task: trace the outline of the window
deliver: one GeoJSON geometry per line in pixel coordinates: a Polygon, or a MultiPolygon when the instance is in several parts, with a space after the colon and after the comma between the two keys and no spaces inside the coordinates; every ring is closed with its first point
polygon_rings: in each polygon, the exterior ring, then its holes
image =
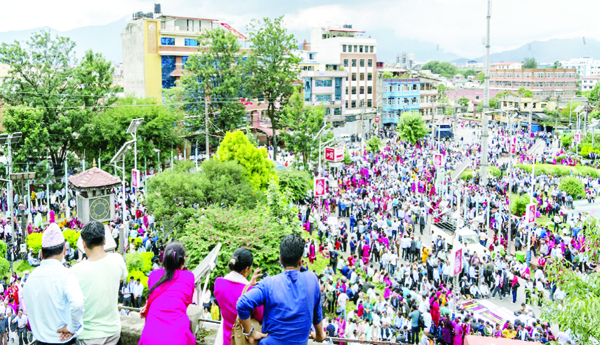
{"type": "Polygon", "coordinates": [[[315,58],[315,53],[309,53],[309,60],[314,60],[315,58]]]}
{"type": "Polygon", "coordinates": [[[187,20],[187,31],[194,31],[194,20],[187,20]]]}
{"type": "Polygon", "coordinates": [[[357,75],[356,77],[356,73],[352,73],[352,79],[350,80],[355,81],[356,81],[357,75]]]}
{"type": "Polygon", "coordinates": [[[354,51],[355,53],[359,50],[358,49],[357,45],[352,46],[354,47],[354,51]]]}
{"type": "Polygon", "coordinates": [[[352,88],[352,95],[355,95],[356,93],[356,88],[354,85],[352,88]]]}
{"type": "Polygon", "coordinates": [[[372,94],[372,86],[368,86],[367,91],[367,92],[369,95],[372,94]]]}
{"type": "Polygon", "coordinates": [[[348,67],[349,63],[348,59],[344,59],[343,61],[343,65],[344,67],[348,67]]]}
{"type": "Polygon", "coordinates": [[[334,115],[342,115],[341,108],[334,108],[334,115]]]}
{"type": "Polygon", "coordinates": [[[348,101],[345,101],[345,108],[348,108],[348,101]]]}
{"type": "Polygon", "coordinates": [[[343,52],[347,52],[347,45],[343,45],[342,48],[343,48],[343,52]]]}
{"type": "Polygon", "coordinates": [[[364,94],[365,88],[364,90],[364,86],[361,86],[360,89],[360,93],[361,95],[364,94]]]}
{"type": "Polygon", "coordinates": [[[362,53],[363,53],[363,45],[360,45],[359,48],[359,52],[362,53]]]}
{"type": "Polygon", "coordinates": [[[356,63],[357,63],[356,59],[352,59],[352,67],[356,67],[356,63]]]}
{"type": "Polygon", "coordinates": [[[187,39],[186,37],[185,42],[185,46],[189,46],[196,47],[198,46],[198,43],[196,39],[187,39]]]}
{"type": "Polygon", "coordinates": [[[364,73],[360,73],[360,79],[358,80],[363,81],[364,81],[364,77],[365,77],[364,73]]]}
{"type": "Polygon", "coordinates": [[[365,60],[364,59],[360,59],[360,67],[364,67],[365,63],[365,60]]]}
{"type": "Polygon", "coordinates": [[[372,107],[372,99],[368,99],[367,102],[367,107],[372,107]]]}
{"type": "Polygon", "coordinates": [[[161,40],[161,45],[175,45],[175,38],[171,37],[162,37],[161,40]]]}
{"type": "Polygon", "coordinates": [[[372,46],[370,46],[370,53],[373,53],[374,51],[374,47],[372,46]]]}
{"type": "Polygon", "coordinates": [[[372,81],[372,73],[368,73],[367,75],[367,79],[368,81],[372,81]]]}
{"type": "Polygon", "coordinates": [[[368,67],[372,67],[372,59],[368,59],[367,65],[368,67]]]}
{"type": "Polygon", "coordinates": [[[330,79],[328,80],[315,80],[315,86],[318,87],[331,87],[332,85],[332,80],[330,79]]]}
{"type": "Polygon", "coordinates": [[[351,108],[356,108],[356,102],[357,101],[353,100],[351,102],[351,108]]]}
{"type": "Polygon", "coordinates": [[[325,114],[326,116],[330,115],[331,111],[330,108],[325,108],[325,114]]]}
{"type": "Polygon", "coordinates": [[[345,88],[345,94],[347,95],[349,90],[347,86],[345,88]]]}
{"type": "Polygon", "coordinates": [[[323,95],[315,95],[315,101],[318,102],[330,103],[331,101],[331,95],[327,94],[323,95]]]}
{"type": "Polygon", "coordinates": [[[360,100],[360,106],[361,108],[364,107],[364,100],[360,100]]]}

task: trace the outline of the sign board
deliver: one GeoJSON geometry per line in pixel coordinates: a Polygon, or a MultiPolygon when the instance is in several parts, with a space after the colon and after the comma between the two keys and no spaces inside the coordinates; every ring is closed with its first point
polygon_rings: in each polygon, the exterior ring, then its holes
{"type": "Polygon", "coordinates": [[[574,133],[573,142],[578,143],[582,142],[581,141],[581,135],[580,133],[576,133],[575,135],[574,133]]]}
{"type": "Polygon", "coordinates": [[[376,117],[375,119],[375,123],[379,123],[379,117],[376,117]]]}
{"type": "Polygon", "coordinates": [[[513,154],[516,152],[516,146],[515,144],[511,144],[510,147],[510,153],[513,154]]]}
{"type": "Polygon", "coordinates": [[[325,150],[325,160],[333,162],[339,162],[343,161],[344,155],[344,149],[342,148],[336,148],[326,147],[325,150]]]}
{"type": "Polygon", "coordinates": [[[441,167],[443,163],[443,155],[441,154],[435,154],[434,157],[434,165],[437,167],[441,167]]]}
{"type": "Polygon", "coordinates": [[[454,265],[454,270],[453,268],[454,276],[455,276],[459,275],[462,269],[462,257],[463,259],[462,247],[455,252],[454,265]]]}
{"type": "Polygon", "coordinates": [[[317,196],[324,196],[326,191],[325,182],[325,178],[315,178],[314,183],[314,195],[317,196]]]}
{"type": "Polygon", "coordinates": [[[531,203],[526,206],[526,218],[525,223],[527,224],[531,224],[535,222],[536,216],[536,205],[535,203],[531,203]]]}
{"type": "Polygon", "coordinates": [[[140,187],[140,174],[139,170],[133,169],[132,170],[132,176],[131,183],[131,187],[136,188],[140,187]]]}

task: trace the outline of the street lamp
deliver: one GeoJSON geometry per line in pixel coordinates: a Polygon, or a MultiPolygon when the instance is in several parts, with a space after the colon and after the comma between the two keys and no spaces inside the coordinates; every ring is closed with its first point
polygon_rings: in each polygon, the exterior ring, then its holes
{"type": "Polygon", "coordinates": [[[319,167],[318,176],[320,176],[321,172],[321,150],[322,152],[321,145],[321,134],[323,130],[327,127],[327,124],[324,124],[324,125],[319,131],[313,138],[313,140],[317,138],[318,136],[319,140],[319,167]]]}
{"type": "MultiPolygon", "coordinates": [[[[9,177],[12,172],[12,145],[16,144],[20,140],[22,136],[22,132],[18,132],[10,134],[4,134],[0,135],[0,145],[7,145],[8,149],[8,171],[9,177]]],[[[8,192],[8,204],[9,220],[8,224],[11,231],[13,243],[14,244],[16,243],[15,238],[16,238],[15,233],[13,226],[13,209],[14,205],[13,196],[13,187],[12,180],[8,179],[7,184],[8,182],[7,194],[8,192]]]]}
{"type": "MultiPolygon", "coordinates": [[[[137,118],[132,120],[127,131],[127,133],[132,135],[133,139],[134,149],[134,168],[138,177],[139,177],[139,172],[137,169],[137,131],[141,125],[144,119],[142,118],[137,118]]],[[[133,210],[134,218],[137,211],[137,198],[135,198],[133,205],[133,210]]],[[[134,187],[132,182],[132,190],[134,193],[134,197],[136,194],[138,186],[134,187]]]]}
{"type": "Polygon", "coordinates": [[[111,160],[110,163],[115,165],[113,166],[117,169],[117,162],[122,160],[122,197],[121,201],[122,213],[122,224],[120,237],[119,244],[119,251],[124,253],[124,243],[126,239],[126,234],[125,230],[126,226],[125,213],[126,206],[125,205],[125,158],[127,151],[129,151],[134,144],[134,139],[125,143],[119,150],[111,160]]]}

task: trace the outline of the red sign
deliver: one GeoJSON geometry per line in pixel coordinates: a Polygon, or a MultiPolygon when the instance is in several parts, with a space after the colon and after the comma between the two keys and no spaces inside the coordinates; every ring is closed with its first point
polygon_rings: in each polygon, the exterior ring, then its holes
{"type": "Polygon", "coordinates": [[[334,148],[326,147],[325,150],[325,160],[333,162],[339,162],[343,161],[344,155],[344,149],[342,148],[334,148]]]}
{"type": "Polygon", "coordinates": [[[375,119],[375,123],[379,123],[379,117],[376,117],[375,119]]]}
{"type": "Polygon", "coordinates": [[[138,188],[140,185],[140,173],[138,170],[134,169],[132,169],[132,173],[131,186],[134,188],[138,188]]]}
{"type": "Polygon", "coordinates": [[[511,144],[510,149],[510,153],[513,154],[517,151],[516,150],[515,144],[511,144]]]}
{"type": "Polygon", "coordinates": [[[325,182],[325,178],[315,178],[314,183],[314,195],[317,196],[324,196],[326,191],[325,182]]]}
{"type": "Polygon", "coordinates": [[[443,155],[441,154],[435,154],[434,157],[434,165],[441,168],[443,160],[443,155]]]}
{"type": "Polygon", "coordinates": [[[574,141],[576,143],[580,143],[581,141],[581,134],[579,133],[578,133],[574,134],[573,142],[574,141]]]}
{"type": "Polygon", "coordinates": [[[462,269],[462,259],[463,257],[462,248],[461,248],[457,250],[455,254],[454,267],[454,276],[459,275],[462,269]]]}
{"type": "Polygon", "coordinates": [[[535,203],[531,203],[526,206],[526,222],[527,224],[531,224],[535,222],[536,218],[536,205],[535,203]]]}

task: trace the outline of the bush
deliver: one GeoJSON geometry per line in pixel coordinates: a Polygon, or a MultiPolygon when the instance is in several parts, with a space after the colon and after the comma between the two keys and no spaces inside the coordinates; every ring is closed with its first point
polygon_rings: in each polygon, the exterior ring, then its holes
{"type": "Polygon", "coordinates": [[[345,150],[344,157],[344,164],[348,165],[352,164],[352,160],[350,155],[347,150],[345,150]]]}
{"type": "Polygon", "coordinates": [[[573,135],[563,135],[565,136],[561,137],[560,141],[563,148],[568,148],[571,146],[573,138],[573,135]]]}
{"type": "Polygon", "coordinates": [[[498,168],[494,166],[488,166],[488,172],[494,177],[499,178],[501,175],[501,170],[498,168]]]}
{"type": "Polygon", "coordinates": [[[2,241],[0,241],[0,257],[5,258],[7,255],[7,246],[6,242],[2,241]]]}
{"type": "Polygon", "coordinates": [[[511,195],[511,210],[512,214],[521,217],[525,213],[527,204],[529,204],[531,200],[530,195],[524,194],[523,196],[513,195],[515,194],[511,195]]]}
{"type": "Polygon", "coordinates": [[[580,197],[585,197],[585,189],[583,184],[581,180],[577,178],[573,177],[567,177],[560,180],[559,189],[566,192],[569,195],[575,198],[580,197]]]}
{"type": "Polygon", "coordinates": [[[133,252],[135,253],[128,253],[126,256],[126,265],[129,272],[134,271],[141,271],[143,266],[143,259],[141,254],[137,252],[133,252]]]}
{"type": "Polygon", "coordinates": [[[28,248],[33,249],[34,253],[38,253],[41,250],[42,246],[42,233],[31,233],[33,234],[29,234],[26,238],[26,243],[28,248]]]}
{"type": "Polygon", "coordinates": [[[311,189],[312,178],[307,172],[294,169],[287,168],[279,171],[279,185],[282,190],[289,189],[293,198],[293,201],[298,201],[303,199],[307,196],[307,192],[311,189]]]}
{"type": "Polygon", "coordinates": [[[140,279],[140,281],[144,287],[144,291],[143,295],[148,297],[148,276],[141,271],[137,270],[135,271],[129,271],[129,277],[133,277],[134,279],[135,280],[140,279]]]}
{"type": "Polygon", "coordinates": [[[140,237],[135,237],[137,238],[133,239],[134,244],[136,249],[140,247],[142,245],[143,241],[144,240],[140,237]]]}
{"type": "Polygon", "coordinates": [[[77,242],[80,236],[80,232],[74,230],[68,229],[63,231],[63,235],[65,239],[69,244],[71,248],[75,249],[77,244],[77,242]]]}
{"type": "Polygon", "coordinates": [[[148,274],[152,269],[152,264],[153,266],[152,259],[154,258],[154,254],[151,252],[143,252],[145,253],[141,253],[142,260],[143,262],[141,270],[144,274],[148,274]]]}
{"type": "Polygon", "coordinates": [[[235,249],[245,247],[254,254],[254,267],[262,269],[263,273],[274,275],[282,272],[279,263],[279,251],[280,239],[289,232],[285,231],[275,218],[271,217],[264,208],[258,208],[254,210],[246,210],[234,208],[227,208],[211,207],[206,209],[200,210],[190,219],[180,240],[185,247],[188,258],[187,265],[194,268],[218,243],[222,243],[215,271],[211,276],[213,279],[229,272],[228,263],[235,249]]]}
{"type": "Polygon", "coordinates": [[[378,136],[374,136],[366,142],[366,149],[368,152],[379,153],[382,145],[382,143],[379,137],[378,136]]]}
{"type": "Polygon", "coordinates": [[[461,178],[466,181],[473,179],[474,173],[475,172],[471,169],[465,169],[461,175],[461,178]]]}
{"type": "Polygon", "coordinates": [[[10,262],[6,259],[4,257],[0,257],[0,276],[6,276],[10,271],[10,262]]]}

